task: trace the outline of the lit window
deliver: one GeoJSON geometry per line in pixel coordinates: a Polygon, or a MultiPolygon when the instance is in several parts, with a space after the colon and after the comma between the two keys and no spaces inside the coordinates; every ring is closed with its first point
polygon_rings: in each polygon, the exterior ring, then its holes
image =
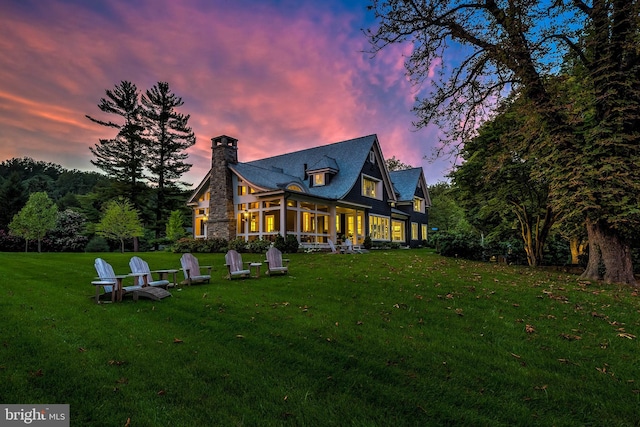
{"type": "Polygon", "coordinates": [[[390,221],[388,217],[382,217],[373,215],[369,215],[369,235],[372,240],[389,240],[389,229],[390,221]]]}
{"type": "Polygon", "coordinates": [[[296,184],[291,184],[286,188],[293,191],[303,192],[301,191],[303,191],[301,187],[296,184]]]}
{"type": "Polygon", "coordinates": [[[393,220],[392,223],[392,241],[397,242],[404,242],[405,240],[405,223],[402,221],[393,220]]]}
{"type": "Polygon", "coordinates": [[[272,232],[276,231],[275,228],[275,216],[273,215],[267,215],[265,216],[266,226],[266,232],[272,232]]]}
{"type": "Polygon", "coordinates": [[[423,199],[417,198],[416,196],[413,201],[413,210],[416,212],[423,212],[423,199]]]}
{"type": "Polygon", "coordinates": [[[238,190],[237,194],[240,196],[248,194],[247,193],[247,187],[243,186],[244,185],[239,185],[237,190],[238,190]]]}
{"type": "Polygon", "coordinates": [[[418,223],[413,223],[412,221],[411,226],[411,230],[412,240],[418,240],[419,236],[418,235],[419,228],[418,227],[418,223]]]}
{"type": "Polygon", "coordinates": [[[380,182],[370,178],[362,176],[362,192],[363,196],[379,199],[382,198],[378,189],[380,182]]]}
{"type": "Polygon", "coordinates": [[[314,185],[317,186],[321,186],[325,185],[325,174],[323,173],[316,173],[318,174],[314,174],[314,185]]]}
{"type": "Polygon", "coordinates": [[[421,236],[422,240],[427,240],[427,224],[421,224],[421,228],[422,234],[421,236]]]}

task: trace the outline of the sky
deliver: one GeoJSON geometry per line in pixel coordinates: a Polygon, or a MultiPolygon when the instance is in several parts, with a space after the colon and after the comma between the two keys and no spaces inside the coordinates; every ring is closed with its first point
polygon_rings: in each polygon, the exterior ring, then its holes
{"type": "Polygon", "coordinates": [[[393,157],[413,166],[422,166],[429,185],[445,180],[453,161],[446,157],[433,161],[439,130],[434,127],[414,129],[412,108],[419,90],[408,79],[403,65],[409,46],[393,46],[373,56],[363,30],[376,24],[365,0],[31,0],[0,0],[0,161],[20,156],[55,163],[67,169],[94,170],[90,149],[102,138],[114,138],[115,130],[90,122],[85,115],[101,119],[119,119],[98,110],[100,99],[123,80],[132,81],[142,93],[160,81],[168,82],[171,90],[185,102],[177,111],[190,116],[189,123],[196,135],[196,144],[188,150],[191,169],[182,179],[197,186],[210,167],[211,138],[225,134],[238,139],[238,160],[245,162],[377,133],[385,159],[393,157]]]}

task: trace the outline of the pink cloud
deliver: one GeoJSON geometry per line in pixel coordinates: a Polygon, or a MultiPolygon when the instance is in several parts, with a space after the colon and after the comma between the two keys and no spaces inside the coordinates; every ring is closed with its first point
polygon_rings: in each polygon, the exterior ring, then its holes
{"type": "Polygon", "coordinates": [[[436,140],[432,130],[413,132],[411,110],[417,90],[406,77],[403,66],[408,47],[391,49],[371,59],[365,37],[360,32],[364,9],[343,9],[340,14],[311,2],[287,11],[274,4],[252,4],[251,8],[238,4],[158,1],[147,0],[134,2],[110,1],[108,10],[99,11],[62,2],[48,2],[46,12],[32,15],[19,8],[10,8],[0,19],[0,106],[0,159],[28,155],[40,160],[55,161],[68,168],[91,169],[89,148],[101,138],[112,137],[112,131],[89,122],[83,115],[102,117],[97,105],[104,92],[123,80],[131,80],[143,91],[159,81],[168,81],[173,91],[186,102],[181,111],[191,115],[190,124],[197,135],[197,144],[189,150],[193,167],[186,179],[196,184],[209,168],[210,138],[226,133],[239,139],[241,160],[246,161],[377,132],[385,155],[439,173],[422,159],[436,140]]]}

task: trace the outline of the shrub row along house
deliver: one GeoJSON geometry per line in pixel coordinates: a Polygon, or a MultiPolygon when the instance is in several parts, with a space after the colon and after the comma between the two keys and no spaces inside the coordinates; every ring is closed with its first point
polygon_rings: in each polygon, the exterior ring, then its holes
{"type": "Polygon", "coordinates": [[[428,225],[428,209],[431,205],[427,185],[422,168],[388,172],[376,134],[250,162],[238,162],[238,140],[231,137],[223,135],[212,139],[212,167],[188,201],[193,210],[194,238],[221,238],[229,240],[239,238],[249,241],[260,239],[273,240],[279,233],[283,236],[294,235],[302,246],[325,246],[330,238],[334,242],[350,238],[354,244],[362,245],[367,235],[373,243],[395,243],[408,246],[417,246],[427,239],[428,225]]]}

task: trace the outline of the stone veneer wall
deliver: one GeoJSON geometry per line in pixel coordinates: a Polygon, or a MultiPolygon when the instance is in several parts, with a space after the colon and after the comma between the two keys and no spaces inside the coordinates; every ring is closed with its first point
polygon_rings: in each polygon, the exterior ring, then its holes
{"type": "Polygon", "coordinates": [[[223,135],[212,139],[212,162],[210,182],[209,220],[207,230],[207,238],[222,238],[228,240],[232,240],[236,238],[236,225],[234,205],[233,201],[234,195],[234,189],[232,183],[232,173],[227,165],[237,163],[237,140],[233,138],[223,135]]]}

